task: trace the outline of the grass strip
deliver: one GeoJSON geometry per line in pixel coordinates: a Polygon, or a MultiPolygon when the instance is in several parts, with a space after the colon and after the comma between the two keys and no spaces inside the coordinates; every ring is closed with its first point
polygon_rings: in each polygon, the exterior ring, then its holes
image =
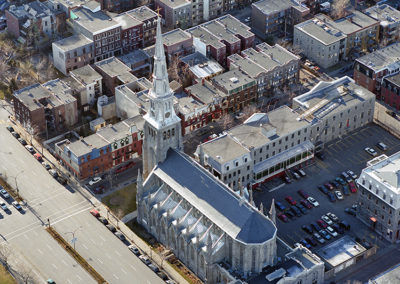
{"type": "Polygon", "coordinates": [[[72,247],[53,227],[47,227],[46,230],[70,255],[92,276],[98,283],[103,284],[107,283],[103,277],[72,247]]]}
{"type": "Polygon", "coordinates": [[[12,276],[5,268],[3,265],[0,265],[0,283],[3,284],[17,284],[17,282],[12,276]]]}

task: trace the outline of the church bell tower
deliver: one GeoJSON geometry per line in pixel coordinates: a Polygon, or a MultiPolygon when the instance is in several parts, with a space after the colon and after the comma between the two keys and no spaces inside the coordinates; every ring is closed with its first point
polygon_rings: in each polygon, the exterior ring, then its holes
{"type": "Polygon", "coordinates": [[[152,170],[159,162],[163,162],[166,158],[167,152],[169,148],[178,149],[183,151],[183,145],[181,131],[181,120],[175,113],[173,103],[173,93],[169,86],[168,76],[164,50],[161,32],[160,19],[158,17],[154,60],[153,83],[152,89],[149,92],[150,104],[150,108],[144,117],[145,121],[144,128],[143,153],[143,175],[145,179],[152,170]]]}

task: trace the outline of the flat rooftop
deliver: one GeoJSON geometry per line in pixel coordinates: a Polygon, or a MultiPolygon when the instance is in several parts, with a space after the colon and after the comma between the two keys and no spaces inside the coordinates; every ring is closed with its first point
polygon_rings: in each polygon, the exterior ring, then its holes
{"type": "Polygon", "coordinates": [[[160,2],[169,7],[173,8],[177,8],[182,7],[186,5],[191,5],[191,2],[187,0],[160,0],[160,2]]]}
{"type": "Polygon", "coordinates": [[[288,9],[292,7],[296,7],[299,9],[304,10],[308,9],[307,7],[303,6],[297,2],[292,0],[262,0],[257,2],[252,4],[252,5],[256,7],[260,10],[265,14],[269,15],[270,14],[275,14],[288,9]]]}
{"type": "Polygon", "coordinates": [[[111,57],[95,63],[95,66],[102,70],[106,74],[111,77],[116,77],[124,74],[125,73],[130,71],[131,69],[126,65],[118,59],[115,57],[111,57]]]}
{"type": "Polygon", "coordinates": [[[93,41],[90,39],[81,34],[77,34],[60,40],[52,43],[60,49],[66,52],[74,50],[84,46],[93,44],[93,41]]]}
{"type": "Polygon", "coordinates": [[[86,65],[82,67],[71,71],[70,70],[70,75],[82,84],[85,85],[91,84],[98,80],[102,80],[102,76],[89,65],[86,65]]]}
{"type": "Polygon", "coordinates": [[[334,81],[327,82],[323,81],[320,82],[308,92],[294,98],[293,101],[293,108],[300,114],[299,118],[312,122],[317,121],[327,115],[334,113],[338,113],[346,109],[363,101],[367,101],[376,98],[374,94],[366,89],[356,84],[352,78],[345,76],[334,81]]]}
{"type": "Polygon", "coordinates": [[[225,44],[222,43],[221,40],[212,33],[200,26],[196,26],[187,30],[188,32],[192,34],[192,36],[198,39],[203,43],[207,45],[211,45],[217,49],[222,48],[226,48],[225,44]]]}
{"type": "Polygon", "coordinates": [[[154,18],[156,21],[157,15],[157,13],[146,6],[141,6],[141,7],[125,12],[125,13],[130,15],[134,17],[138,20],[144,22],[150,20],[154,18]]]}
{"type": "Polygon", "coordinates": [[[250,27],[246,25],[241,22],[236,18],[233,16],[229,14],[223,16],[216,19],[215,20],[219,22],[225,26],[228,30],[234,34],[242,36],[246,38],[254,36],[254,34],[250,31],[251,29],[250,27]]]}
{"type": "Polygon", "coordinates": [[[215,100],[225,96],[227,95],[221,92],[215,87],[207,81],[202,84],[201,82],[188,87],[185,89],[189,92],[195,97],[199,100],[205,104],[212,104],[215,100]]]}
{"type": "Polygon", "coordinates": [[[256,81],[250,77],[250,76],[239,70],[237,69],[233,69],[235,70],[232,70],[216,76],[212,78],[212,81],[217,84],[224,89],[229,93],[233,91],[238,88],[247,88],[247,87],[255,85],[256,81]]]}
{"type": "Polygon", "coordinates": [[[51,96],[51,94],[48,90],[38,83],[35,84],[31,85],[22,89],[18,90],[14,92],[14,96],[24,103],[25,107],[26,105],[30,111],[31,111],[44,107],[44,105],[38,101],[45,99],[51,96]]]}
{"type": "Polygon", "coordinates": [[[338,266],[343,263],[351,259],[356,257],[361,254],[366,250],[363,246],[355,241],[350,237],[350,236],[346,235],[341,238],[327,245],[316,251],[317,255],[333,268],[338,266]]]}
{"type": "Polygon", "coordinates": [[[44,86],[52,95],[49,99],[56,105],[68,104],[73,102],[77,100],[76,99],[72,94],[72,90],[71,89],[65,82],[58,78],[47,82],[43,84],[43,88],[44,86]]]}
{"type": "Polygon", "coordinates": [[[178,29],[173,30],[166,33],[162,34],[163,44],[166,46],[171,46],[186,40],[190,40],[192,38],[190,34],[190,33],[187,32],[182,30],[183,29],[178,28],[178,29]]]}
{"type": "Polygon", "coordinates": [[[377,275],[369,280],[368,284],[386,284],[399,283],[400,281],[400,264],[398,264],[381,273],[377,275]]]}
{"type": "Polygon", "coordinates": [[[217,21],[218,20],[215,20],[202,24],[202,27],[206,29],[210,32],[215,36],[222,40],[225,40],[226,42],[233,43],[240,42],[240,39],[233,33],[223,24],[217,21]]]}
{"type": "Polygon", "coordinates": [[[281,65],[284,65],[288,63],[293,60],[299,60],[300,58],[283,47],[278,44],[273,45],[275,46],[270,46],[270,45],[264,42],[264,43],[259,44],[255,47],[259,50],[270,56],[270,58],[281,65]]]}
{"type": "Polygon", "coordinates": [[[112,19],[116,20],[115,21],[121,25],[122,29],[125,29],[133,27],[142,25],[142,22],[138,20],[134,17],[127,13],[122,14],[118,15],[112,19]]]}
{"type": "Polygon", "coordinates": [[[248,58],[260,66],[266,71],[270,71],[277,67],[281,65],[281,64],[271,58],[271,56],[262,51],[258,51],[252,48],[250,48],[243,51],[242,50],[242,55],[247,58],[248,58]]]}
{"type": "Polygon", "coordinates": [[[176,98],[178,102],[178,108],[181,114],[189,114],[197,112],[195,111],[201,109],[202,109],[206,107],[206,105],[196,100],[192,97],[186,96],[182,97],[176,98]]]}
{"type": "Polygon", "coordinates": [[[325,45],[330,45],[339,41],[347,37],[340,30],[334,29],[330,26],[317,18],[315,18],[303,22],[295,26],[295,29],[302,31],[312,37],[316,40],[319,41],[325,45]]]}
{"type": "Polygon", "coordinates": [[[205,154],[206,155],[215,159],[218,163],[223,164],[227,162],[231,161],[236,158],[249,153],[249,150],[244,147],[238,143],[228,135],[224,135],[224,136],[216,138],[209,142],[202,144],[201,145],[205,154]]]}
{"type": "Polygon", "coordinates": [[[110,29],[114,27],[120,26],[120,24],[105,13],[103,11],[99,11],[94,13],[87,9],[82,7],[76,9],[71,11],[71,19],[78,24],[93,34],[101,33],[105,30],[110,29]]]}
{"type": "Polygon", "coordinates": [[[198,78],[205,78],[213,75],[216,74],[222,73],[224,70],[222,66],[217,62],[215,60],[209,59],[200,53],[196,52],[180,59],[183,62],[188,65],[191,72],[198,78]]]}
{"type": "MultiPolygon", "coordinates": [[[[375,51],[371,53],[365,55],[355,60],[358,62],[377,72],[389,67],[391,65],[396,66],[398,69],[400,66],[400,43],[395,43],[375,51]]],[[[396,69],[394,67],[390,69],[396,69]]]]}
{"type": "Polygon", "coordinates": [[[365,10],[364,13],[375,19],[380,21],[382,26],[385,26],[400,22],[400,11],[387,4],[378,4],[376,5],[371,7],[365,10]]]}
{"type": "Polygon", "coordinates": [[[398,73],[392,76],[388,77],[387,77],[384,79],[391,83],[397,86],[400,86],[400,73],[398,73]]]}
{"type": "Polygon", "coordinates": [[[118,57],[118,59],[124,63],[124,64],[129,65],[134,64],[145,61],[150,59],[150,56],[145,52],[141,49],[138,49],[131,52],[118,57]]]}

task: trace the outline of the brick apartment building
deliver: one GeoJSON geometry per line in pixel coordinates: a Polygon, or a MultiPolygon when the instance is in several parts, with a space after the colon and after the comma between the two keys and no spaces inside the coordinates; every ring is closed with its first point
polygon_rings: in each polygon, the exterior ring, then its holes
{"type": "Polygon", "coordinates": [[[37,83],[14,92],[13,97],[13,106],[16,119],[26,128],[30,126],[36,134],[41,134],[52,131],[58,131],[65,130],[65,127],[69,127],[75,125],[78,121],[78,117],[77,100],[73,97],[72,92],[68,85],[59,79],[57,79],[41,84],[37,83]]]}
{"type": "Polygon", "coordinates": [[[142,151],[143,129],[144,120],[140,115],[132,118],[122,121],[114,125],[110,125],[99,129],[95,134],[73,141],[66,139],[55,144],[56,157],[62,161],[62,165],[74,176],[82,180],[100,174],[124,164],[141,155],[142,151]]]}
{"type": "Polygon", "coordinates": [[[166,55],[167,63],[171,63],[174,58],[179,59],[177,58],[183,57],[190,54],[194,52],[193,41],[191,34],[187,32],[180,29],[176,29],[165,33],[162,35],[164,48],[166,55]]]}
{"type": "Polygon", "coordinates": [[[219,63],[224,66],[226,66],[226,57],[233,54],[239,53],[243,50],[252,47],[254,43],[255,35],[251,32],[249,27],[245,25],[231,15],[226,15],[216,19],[205,23],[187,30],[193,37],[193,42],[196,50],[203,54],[205,56],[211,56],[219,63]]]}
{"type": "Polygon", "coordinates": [[[356,59],[354,66],[354,79],[356,83],[372,92],[376,94],[377,98],[380,99],[381,93],[380,95],[382,80],[385,76],[393,75],[399,72],[400,66],[400,43],[395,43],[376,51],[356,59]]]}
{"type": "Polygon", "coordinates": [[[392,76],[386,77],[384,77],[383,82],[381,87],[380,98],[383,101],[388,105],[399,110],[400,110],[400,73],[396,73],[398,74],[392,76]]]}

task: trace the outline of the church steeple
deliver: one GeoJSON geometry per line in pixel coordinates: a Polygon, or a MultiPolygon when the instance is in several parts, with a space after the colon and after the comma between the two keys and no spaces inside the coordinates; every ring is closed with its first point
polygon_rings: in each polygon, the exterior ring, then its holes
{"type": "Polygon", "coordinates": [[[161,31],[160,18],[158,18],[154,61],[153,84],[152,88],[149,92],[150,105],[150,109],[144,117],[145,121],[144,129],[143,152],[143,174],[144,179],[158,163],[162,162],[166,159],[167,153],[169,148],[183,150],[183,142],[181,132],[181,120],[176,114],[174,108],[174,98],[173,93],[169,86],[169,81],[161,31]]]}
{"type": "Polygon", "coordinates": [[[169,84],[168,76],[166,63],[161,31],[160,19],[159,17],[157,21],[156,40],[155,49],[154,62],[153,83],[153,87],[150,93],[151,97],[163,97],[172,94],[169,84]]]}

